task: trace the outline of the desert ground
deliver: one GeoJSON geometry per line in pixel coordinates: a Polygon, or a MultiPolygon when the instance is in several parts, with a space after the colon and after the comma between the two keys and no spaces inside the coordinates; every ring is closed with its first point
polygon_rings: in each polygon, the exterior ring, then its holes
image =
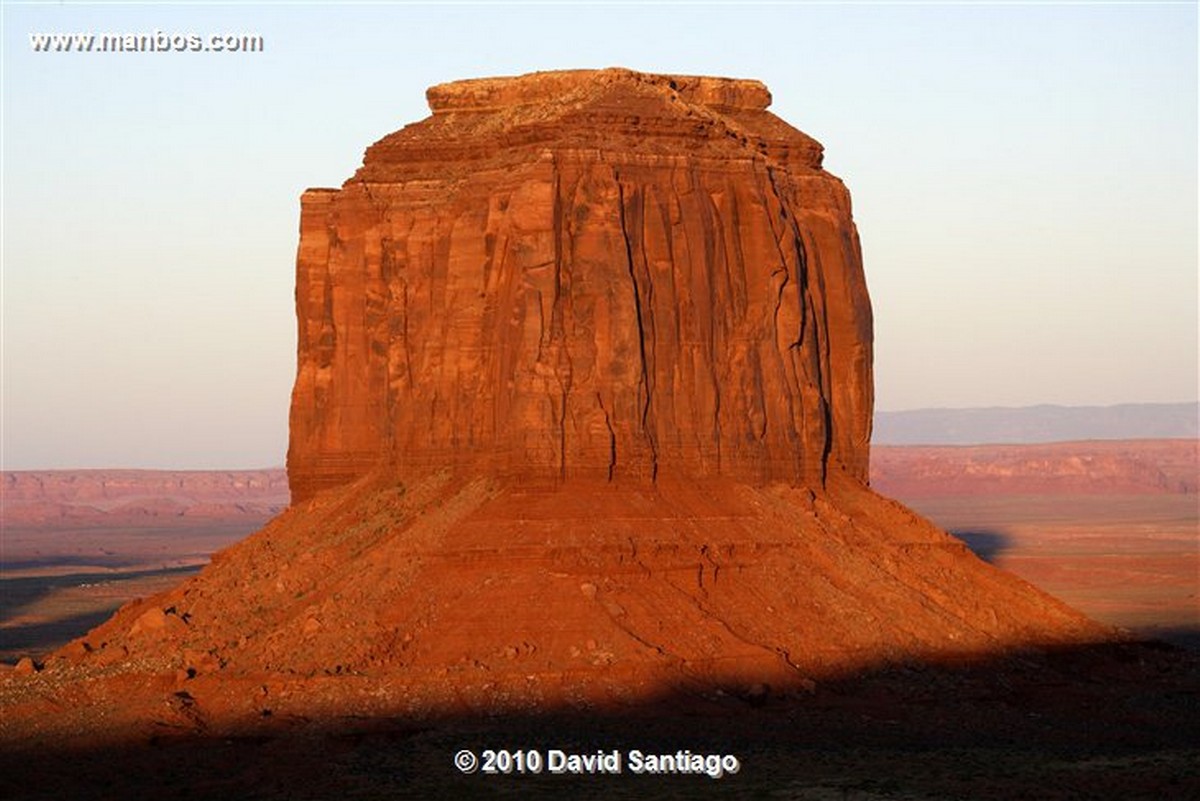
{"type": "MultiPolygon", "coordinates": [[[[1112,492],[1086,491],[1087,481],[1061,478],[1114,446],[1078,444],[1047,450],[880,448],[875,485],[962,538],[980,557],[1037,585],[1101,621],[1131,630],[1129,643],[997,657],[994,661],[880,666],[823,683],[812,696],[671,696],[610,709],[306,721],[280,714],[252,732],[197,737],[167,728],[149,744],[4,755],[0,795],[16,798],[239,797],[268,799],[553,797],[604,798],[986,799],[1187,798],[1200,792],[1195,746],[1200,708],[1197,603],[1197,494],[1176,477],[1194,475],[1195,442],[1124,444],[1122,453],[1137,455],[1119,470],[1103,459],[1112,492]],[[462,774],[451,761],[461,749],[591,753],[620,751],[627,767],[623,775],[578,776],[537,773],[462,774]],[[632,775],[627,753],[634,748],[655,753],[733,754],[740,770],[717,779],[701,775],[632,775]],[[1145,465],[1168,465],[1164,482],[1145,465]],[[1138,473],[1114,479],[1113,470],[1138,473]]],[[[201,501],[172,500],[81,511],[82,502],[38,500],[41,520],[7,496],[4,541],[0,646],[5,663],[43,654],[90,630],[125,601],[164,589],[201,568],[209,554],[257,529],[280,498],[277,484],[259,500],[197,515],[201,501]]],[[[171,714],[186,716],[189,699],[184,692],[171,714]]]]}
{"type": "Polygon", "coordinates": [[[893,496],[965,541],[982,558],[1031,582],[1099,621],[1185,646],[1200,647],[1200,497],[1197,493],[1197,442],[1193,440],[1147,440],[1143,441],[1106,441],[1016,446],[931,447],[884,447],[874,451],[873,485],[884,494],[893,496]]]}
{"type": "MultiPolygon", "coordinates": [[[[1200,504],[1196,490],[1196,442],[1190,439],[1016,446],[933,447],[910,446],[875,448],[873,484],[879,491],[896,498],[965,541],[977,555],[1047,591],[1099,621],[1178,644],[1200,647],[1200,504]]],[[[38,492],[6,492],[0,603],[0,660],[13,665],[21,656],[38,657],[85,633],[127,601],[160,592],[200,569],[212,553],[252,533],[287,502],[284,470],[189,475],[189,489],[183,491],[154,471],[120,473],[125,485],[113,491],[113,472],[78,471],[72,480],[60,472],[38,492]]]]}
{"type": "Polygon", "coordinates": [[[1197,543],[1198,520],[1195,495],[1137,496],[999,496],[987,498],[935,497],[908,500],[909,505],[965,541],[982,558],[1029,581],[1100,621],[1179,644],[1200,647],[1200,601],[1197,596],[1200,559],[1197,543]]]}
{"type": "Polygon", "coordinates": [[[188,525],[135,521],[122,526],[89,527],[66,530],[43,527],[6,527],[4,534],[4,560],[0,586],[0,660],[13,663],[22,656],[38,656],[62,646],[105,620],[124,603],[164,591],[202,568],[213,552],[244,537],[266,522],[254,517],[243,520],[213,520],[188,525]]]}
{"type": "Polygon", "coordinates": [[[39,656],[64,644],[102,622],[125,601],[161,592],[202,568],[212,553],[252,533],[288,503],[285,471],[188,471],[85,470],[12,472],[3,475],[2,548],[0,552],[0,661],[12,663],[24,655],[39,656]]]}

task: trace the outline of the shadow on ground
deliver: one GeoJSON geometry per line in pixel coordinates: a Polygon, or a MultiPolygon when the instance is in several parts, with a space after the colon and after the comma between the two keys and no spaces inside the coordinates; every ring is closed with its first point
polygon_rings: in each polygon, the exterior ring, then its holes
{"type": "MultiPolygon", "coordinates": [[[[182,566],[126,571],[86,572],[47,576],[25,576],[13,578],[0,578],[0,623],[8,622],[23,608],[35,603],[54,592],[87,585],[106,584],[116,584],[148,578],[175,576],[181,579],[199,572],[201,565],[182,566]]],[[[5,564],[6,569],[16,569],[11,565],[5,564]]]]}
{"type": "Polygon", "coordinates": [[[109,619],[120,603],[112,603],[92,612],[84,613],[50,621],[12,626],[0,630],[0,653],[9,654],[42,654],[75,638],[84,634],[109,619]]]}
{"type": "Polygon", "coordinates": [[[810,693],[789,693],[774,689],[742,696],[697,687],[612,711],[563,710],[499,715],[461,714],[421,719],[343,716],[302,721],[264,720],[262,726],[233,735],[161,734],[131,745],[88,751],[15,747],[0,756],[0,796],[17,799],[100,798],[272,799],[671,798],[712,797],[814,799],[1152,799],[1200,798],[1200,656],[1162,643],[1112,643],[1047,652],[1021,652],[958,665],[913,662],[893,664],[819,683],[810,693]],[[703,772],[662,774],[634,773],[633,750],[649,754],[733,755],[740,769],[715,778],[703,772]],[[465,750],[483,760],[489,751],[539,755],[542,770],[462,773],[455,766],[455,756],[465,750]],[[618,754],[622,773],[560,774],[547,770],[551,750],[580,755],[618,754]]]}
{"type": "Polygon", "coordinates": [[[28,655],[37,658],[85,634],[111,617],[128,597],[144,594],[135,590],[136,583],[148,579],[169,578],[180,579],[199,572],[201,565],[118,572],[90,572],[61,575],[0,578],[0,661],[14,663],[22,656],[28,655]],[[52,613],[61,616],[34,622],[13,624],[14,619],[56,592],[89,586],[105,588],[105,594],[99,594],[87,604],[88,610],[70,614],[72,610],[44,611],[34,616],[41,618],[52,613]]]}
{"type": "Polygon", "coordinates": [[[1200,653],[1200,623],[1194,626],[1148,626],[1137,630],[1137,635],[1146,638],[1160,641],[1195,652],[1200,653]]]}
{"type": "Polygon", "coordinates": [[[950,530],[949,533],[963,541],[974,554],[984,561],[993,564],[1000,555],[1012,547],[1012,537],[999,531],[983,529],[971,529],[969,530],[950,530]]]}

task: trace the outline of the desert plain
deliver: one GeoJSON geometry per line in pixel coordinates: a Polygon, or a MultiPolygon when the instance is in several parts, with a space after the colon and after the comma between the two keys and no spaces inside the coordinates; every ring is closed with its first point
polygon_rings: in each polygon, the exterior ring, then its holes
{"type": "MultiPolygon", "coordinates": [[[[829,799],[1186,797],[1200,782],[1187,732],[1163,732],[1151,723],[1167,697],[1179,706],[1168,717],[1197,708],[1196,682],[1153,688],[1129,700],[1128,677],[1113,676],[1108,655],[1101,673],[1086,652],[1040,656],[1062,679],[1045,687],[1045,663],[1031,674],[1017,661],[996,665],[924,666],[831,683],[799,705],[784,699],[725,699],[681,704],[676,698],[611,715],[560,713],[413,721],[366,721],[325,734],[188,740],[164,735],[154,746],[72,755],[73,767],[55,767],[61,755],[48,755],[6,775],[6,797],[112,797],[127,791],[170,789],[180,797],[322,798],[333,792],[349,797],[549,797],[568,788],[575,797],[691,797],[716,793],[743,797],[829,799]],[[736,753],[746,769],[720,780],[670,777],[594,781],[546,776],[463,777],[448,764],[459,748],[560,748],[574,744],[583,752],[628,747],[736,753]],[[1140,729],[1102,706],[1117,687],[1149,724],[1140,729]],[[1077,689],[1082,678],[1092,696],[1077,689]]],[[[1136,666],[1141,649],[1184,660],[1200,646],[1197,594],[1200,578],[1195,440],[1150,440],[991,446],[885,446],[874,449],[873,484],[958,536],[980,557],[1054,595],[1099,621],[1123,628],[1136,645],[1123,657],[1136,666]]],[[[0,653],[9,672],[21,657],[39,659],[102,622],[124,603],[168,589],[206,564],[211,553],[246,536],[288,503],[284,470],[183,474],[188,489],[165,492],[159,471],[58,471],[34,493],[27,486],[38,474],[6,474],[0,653]]]]}
{"type": "MultiPolygon", "coordinates": [[[[1180,439],[979,446],[884,446],[873,449],[873,485],[960,538],[981,558],[1015,574],[1098,620],[1142,636],[1193,647],[1200,646],[1200,507],[1197,492],[1197,442],[1180,439]]],[[[22,657],[39,658],[100,624],[125,602],[165,590],[199,570],[214,552],[257,530],[289,502],[284,469],[253,471],[58,471],[7,474],[0,612],[0,660],[13,665],[22,657]]]]}

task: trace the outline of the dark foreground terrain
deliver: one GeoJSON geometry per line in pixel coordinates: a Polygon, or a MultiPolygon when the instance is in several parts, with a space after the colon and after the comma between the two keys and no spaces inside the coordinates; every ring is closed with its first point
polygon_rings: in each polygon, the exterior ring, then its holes
{"type": "Polygon", "coordinates": [[[585,710],[491,717],[466,715],[419,719],[263,719],[261,727],[233,736],[177,736],[168,727],[151,740],[90,751],[24,750],[0,756],[0,794],[10,799],[184,798],[201,799],[589,798],[934,799],[1179,799],[1200,797],[1200,661],[1193,653],[1162,644],[1127,644],[1005,656],[968,665],[895,665],[822,683],[798,697],[780,697],[766,687],[748,695],[721,694],[718,687],[697,687],[694,693],[607,711],[585,710]],[[702,774],[632,774],[629,751],[654,754],[734,755],[740,770],[715,778],[702,774]],[[461,773],[455,766],[455,755],[466,748],[481,759],[486,750],[536,752],[543,760],[542,772],[461,773]],[[551,748],[570,754],[620,753],[622,774],[551,774],[544,767],[551,748]]]}

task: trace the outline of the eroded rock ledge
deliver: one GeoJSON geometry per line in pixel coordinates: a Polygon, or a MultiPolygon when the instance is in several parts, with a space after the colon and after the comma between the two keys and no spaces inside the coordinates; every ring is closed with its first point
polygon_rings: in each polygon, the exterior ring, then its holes
{"type": "Polygon", "coordinates": [[[435,113],[454,111],[491,111],[517,106],[552,102],[573,92],[593,90],[596,86],[635,82],[658,90],[670,92],[687,102],[700,104],[717,109],[762,111],[769,107],[772,99],[767,87],[761,81],[718,77],[647,74],[621,68],[611,68],[604,70],[577,70],[541,72],[520,76],[462,80],[437,85],[428,89],[426,95],[431,110],[435,113]]]}

